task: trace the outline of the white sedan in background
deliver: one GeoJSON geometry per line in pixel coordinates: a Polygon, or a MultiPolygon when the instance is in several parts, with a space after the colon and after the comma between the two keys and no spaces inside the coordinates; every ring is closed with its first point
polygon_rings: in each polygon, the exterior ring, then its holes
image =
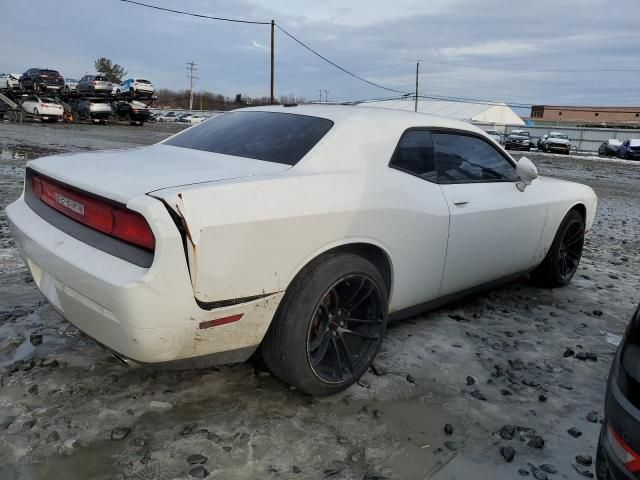
{"type": "Polygon", "coordinates": [[[330,394],[348,387],[366,371],[380,347],[388,321],[405,317],[486,287],[529,273],[540,284],[552,288],[569,283],[579,265],[585,233],[593,224],[597,199],[591,187],[538,176],[535,166],[525,157],[516,162],[481,130],[467,123],[403,111],[346,106],[312,105],[307,106],[247,108],[222,115],[188,129],[156,145],[125,151],[96,152],[41,158],[28,163],[24,194],[6,209],[11,231],[38,287],[58,312],[127,363],[158,364],[197,357],[213,363],[246,360],[258,347],[271,371],[286,382],[314,395],[330,394]]]}
{"type": "Polygon", "coordinates": [[[62,118],[64,113],[63,107],[55,100],[51,98],[34,95],[29,95],[21,104],[23,110],[29,114],[36,116],[49,117],[53,120],[57,120],[62,118]]]}
{"type": "Polygon", "coordinates": [[[6,90],[19,89],[19,82],[20,74],[12,73],[0,73],[0,90],[6,90]]]}

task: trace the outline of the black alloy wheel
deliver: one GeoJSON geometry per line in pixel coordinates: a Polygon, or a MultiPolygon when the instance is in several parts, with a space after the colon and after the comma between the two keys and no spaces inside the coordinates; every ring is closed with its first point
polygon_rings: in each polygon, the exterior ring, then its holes
{"type": "Polygon", "coordinates": [[[285,382],[308,394],[315,395],[329,395],[344,390],[357,381],[368,368],[378,352],[386,330],[388,307],[388,286],[377,265],[367,258],[352,252],[338,251],[324,254],[314,260],[301,271],[288,287],[261,345],[262,357],[271,372],[285,382]]]}
{"type": "Polygon", "coordinates": [[[542,286],[547,287],[557,287],[567,285],[572,279],[578,268],[583,249],[585,232],[585,221],[582,215],[576,209],[572,209],[566,215],[561,223],[544,260],[531,274],[532,280],[542,286]]]}
{"type": "Polygon", "coordinates": [[[578,267],[582,252],[584,240],[584,223],[579,219],[575,218],[567,224],[563,233],[558,254],[559,270],[562,279],[568,281],[573,277],[578,267]]]}
{"type": "Polygon", "coordinates": [[[359,371],[364,364],[368,365],[377,351],[385,330],[385,323],[382,296],[372,279],[364,275],[351,275],[339,280],[324,294],[313,312],[307,335],[307,352],[310,365],[316,376],[322,381],[328,383],[342,383],[352,380],[355,372],[359,371]]]}

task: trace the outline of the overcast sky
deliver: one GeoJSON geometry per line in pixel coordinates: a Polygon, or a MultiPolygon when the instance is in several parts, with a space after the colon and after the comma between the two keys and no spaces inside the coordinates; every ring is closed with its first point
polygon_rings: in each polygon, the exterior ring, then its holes
{"type": "MultiPolygon", "coordinates": [[[[619,105],[640,105],[640,0],[539,0],[535,2],[516,2],[509,0],[324,0],[320,1],[254,0],[140,0],[147,3],[206,14],[256,20],[276,20],[282,27],[337,63],[377,83],[403,91],[414,91],[415,60],[421,60],[421,93],[465,97],[523,103],[619,105]],[[638,71],[610,73],[606,69],[634,69],[638,71]],[[570,69],[601,69],[593,72],[574,72],[570,69]]],[[[124,66],[132,75],[149,78],[158,87],[187,88],[186,62],[192,60],[198,64],[197,90],[208,90],[231,95],[267,96],[269,91],[269,26],[227,23],[154,11],[115,0],[55,0],[38,0],[20,1],[0,0],[0,70],[21,73],[31,67],[57,68],[64,76],[77,78],[93,71],[93,60],[103,55],[124,66]]],[[[279,31],[276,35],[276,94],[318,99],[318,89],[327,89],[330,102],[395,95],[349,77],[303,49],[279,31]]]]}

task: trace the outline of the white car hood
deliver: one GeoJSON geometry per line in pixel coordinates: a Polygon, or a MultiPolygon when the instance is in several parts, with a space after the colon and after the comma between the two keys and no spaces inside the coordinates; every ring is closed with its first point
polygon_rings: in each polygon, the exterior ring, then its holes
{"type": "Polygon", "coordinates": [[[59,181],[88,192],[126,204],[130,199],[156,190],[183,185],[260,175],[275,174],[290,168],[289,165],[263,161],[160,144],[127,150],[104,151],[43,157],[29,162],[28,167],[59,181]]]}

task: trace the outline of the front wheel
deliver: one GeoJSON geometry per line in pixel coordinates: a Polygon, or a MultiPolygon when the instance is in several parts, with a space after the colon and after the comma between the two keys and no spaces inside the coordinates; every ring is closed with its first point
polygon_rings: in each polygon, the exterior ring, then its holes
{"type": "Polygon", "coordinates": [[[351,253],[331,253],[318,258],[296,278],[286,293],[261,347],[262,356],[270,370],[282,380],[309,394],[316,395],[329,395],[345,389],[356,381],[367,369],[377,354],[386,330],[388,303],[388,296],[384,281],[378,269],[367,259],[351,253]]]}
{"type": "Polygon", "coordinates": [[[584,243],[585,227],[585,222],[582,216],[578,211],[573,209],[568,212],[560,225],[552,244],[544,260],[531,274],[531,278],[540,285],[546,287],[556,287],[563,286],[569,283],[577,270],[581,257],[584,243]]]}

